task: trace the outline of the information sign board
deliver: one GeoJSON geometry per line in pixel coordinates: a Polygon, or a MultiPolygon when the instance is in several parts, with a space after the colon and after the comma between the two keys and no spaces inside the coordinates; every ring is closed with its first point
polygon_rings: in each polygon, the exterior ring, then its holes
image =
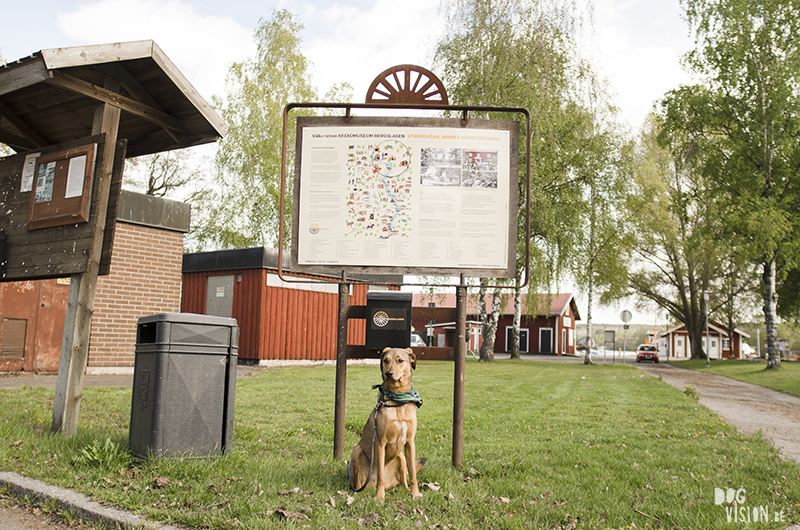
{"type": "Polygon", "coordinates": [[[515,270],[518,174],[518,123],[514,121],[421,118],[298,117],[292,248],[293,268],[298,271],[336,273],[342,271],[481,276],[486,277],[512,277],[515,270]]]}

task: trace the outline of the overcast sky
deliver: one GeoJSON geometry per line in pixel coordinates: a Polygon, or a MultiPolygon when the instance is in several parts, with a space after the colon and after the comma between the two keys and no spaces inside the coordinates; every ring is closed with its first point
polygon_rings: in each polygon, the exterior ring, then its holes
{"type": "MultiPolygon", "coordinates": [[[[5,3],[0,21],[0,53],[8,63],[42,49],[148,39],[153,39],[206,99],[224,93],[224,80],[229,63],[254,56],[253,33],[260,19],[271,19],[273,9],[285,8],[297,14],[304,25],[304,52],[313,64],[314,82],[322,95],[336,82],[348,81],[354,88],[354,102],[363,102],[371,80],[388,67],[408,63],[431,67],[431,49],[442,28],[438,0],[342,0],[331,4],[330,0],[305,1],[301,0],[30,0],[5,3]]],[[[591,55],[599,72],[611,85],[625,121],[634,129],[639,127],[656,99],[689,79],[680,67],[680,58],[692,45],[678,0],[594,0],[593,13],[586,18],[592,22],[593,33],[585,35],[586,53],[591,55]]]]}
{"type": "MultiPolygon", "coordinates": [[[[8,62],[47,48],[150,39],[157,43],[206,99],[223,92],[225,74],[230,63],[253,55],[252,33],[261,18],[270,19],[274,8],[285,8],[297,14],[305,26],[303,38],[305,53],[314,65],[314,82],[322,95],[332,84],[347,80],[354,88],[354,101],[363,102],[369,82],[387,67],[407,63],[430,67],[430,50],[442,27],[437,0],[344,0],[333,3],[329,1],[276,0],[27,0],[5,4],[0,22],[0,53],[8,62]]],[[[692,46],[686,25],[681,19],[679,0],[594,0],[593,34],[587,36],[587,53],[591,53],[601,74],[607,78],[618,97],[617,101],[629,126],[639,127],[655,99],[687,79],[679,64],[679,57],[692,46]]]]}

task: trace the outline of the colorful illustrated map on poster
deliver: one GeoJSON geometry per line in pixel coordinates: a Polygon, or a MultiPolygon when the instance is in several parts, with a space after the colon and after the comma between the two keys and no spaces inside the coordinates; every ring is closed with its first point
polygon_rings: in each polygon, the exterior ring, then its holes
{"type": "Polygon", "coordinates": [[[412,184],[411,151],[405,144],[396,140],[387,140],[378,144],[353,144],[349,146],[347,156],[347,172],[348,176],[346,236],[385,239],[392,237],[409,237],[410,221],[410,201],[412,184]]]}

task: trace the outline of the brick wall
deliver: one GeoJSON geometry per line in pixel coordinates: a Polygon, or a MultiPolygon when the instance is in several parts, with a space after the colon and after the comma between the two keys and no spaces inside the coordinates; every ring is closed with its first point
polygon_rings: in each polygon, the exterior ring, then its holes
{"type": "Polygon", "coordinates": [[[137,321],[142,316],[179,311],[182,274],[183,234],[179,232],[118,222],[116,228],[110,275],[99,277],[96,294],[87,373],[115,372],[112,368],[133,367],[137,321]]]}

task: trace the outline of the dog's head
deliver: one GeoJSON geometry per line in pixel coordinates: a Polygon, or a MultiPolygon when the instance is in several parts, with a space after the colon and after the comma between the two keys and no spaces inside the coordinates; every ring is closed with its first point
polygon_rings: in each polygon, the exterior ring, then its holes
{"type": "Polygon", "coordinates": [[[403,349],[387,347],[382,352],[380,364],[382,379],[386,390],[393,392],[405,392],[411,389],[412,370],[416,368],[416,356],[410,348],[403,349]]]}

